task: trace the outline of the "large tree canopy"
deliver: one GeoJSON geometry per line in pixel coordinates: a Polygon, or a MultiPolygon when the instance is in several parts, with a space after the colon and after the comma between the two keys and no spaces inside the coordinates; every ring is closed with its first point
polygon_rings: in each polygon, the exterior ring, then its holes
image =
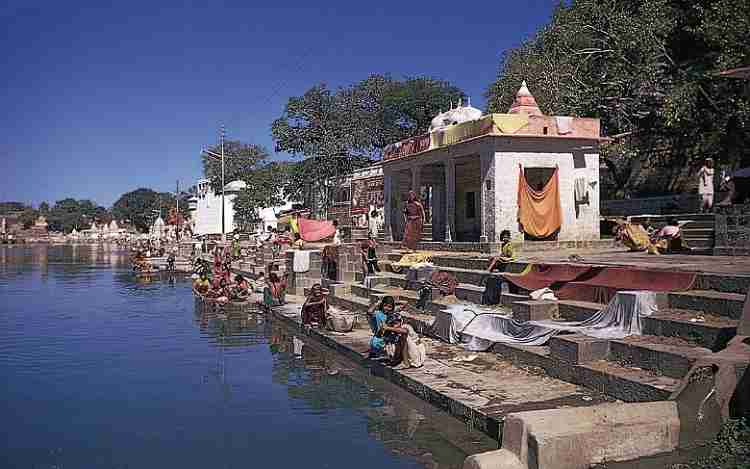
{"type": "MultiPolygon", "coordinates": [[[[112,215],[119,220],[131,223],[141,232],[146,232],[157,216],[165,218],[170,208],[176,207],[176,199],[174,194],[169,192],[164,192],[160,193],[148,188],[140,188],[133,191],[123,194],[114,204],[112,208],[112,215]]],[[[180,196],[180,211],[183,215],[187,215],[188,203],[188,194],[183,192],[180,196]]]]}
{"type": "Polygon", "coordinates": [[[750,98],[742,83],[718,77],[717,72],[750,63],[750,45],[746,39],[750,26],[750,9],[743,0],[698,0],[688,3],[678,0],[574,0],[567,4],[560,2],[550,22],[517,48],[506,51],[501,63],[497,81],[490,86],[487,93],[489,112],[506,112],[521,81],[525,79],[546,114],[600,117],[606,135],[630,134],[632,138],[604,150],[603,157],[616,174],[621,191],[638,188],[648,191],[669,189],[662,179],[649,184],[641,177],[647,167],[655,174],[683,170],[691,160],[711,156],[728,164],[736,164],[750,141],[750,98]]]}
{"type": "Polygon", "coordinates": [[[47,207],[48,211],[41,213],[47,218],[48,228],[52,231],[69,232],[75,229],[79,230],[89,228],[93,222],[102,223],[110,221],[111,216],[106,208],[97,205],[93,201],[85,199],[81,200],[77,200],[72,198],[65,198],[57,201],[51,208],[47,207]]]}
{"type": "Polygon", "coordinates": [[[235,214],[235,223],[245,230],[250,231],[255,224],[261,221],[259,217],[260,209],[268,207],[274,207],[283,205],[284,201],[282,189],[285,183],[287,172],[287,166],[279,163],[270,163],[257,166],[245,179],[248,187],[239,193],[232,203],[235,214]]]}
{"type": "Polygon", "coordinates": [[[287,184],[295,198],[305,191],[324,207],[329,205],[329,192],[325,182],[344,175],[377,159],[386,145],[427,131],[432,118],[465,96],[461,90],[445,81],[422,77],[397,80],[385,75],[372,75],[366,79],[344,88],[333,91],[324,84],[313,86],[301,96],[290,98],[282,116],[272,123],[272,132],[277,150],[307,159],[306,163],[295,166],[290,179],[303,184],[287,184]]]}
{"type": "MultiPolygon", "coordinates": [[[[263,146],[252,144],[247,144],[237,141],[224,141],[224,178],[225,184],[237,180],[244,180],[248,183],[248,177],[255,169],[258,164],[266,160],[268,156],[268,152],[263,146]]],[[[221,192],[222,186],[221,159],[204,154],[202,156],[204,176],[210,180],[213,190],[217,193],[221,192]]],[[[222,150],[220,145],[209,147],[209,151],[220,156],[222,150]]]]}

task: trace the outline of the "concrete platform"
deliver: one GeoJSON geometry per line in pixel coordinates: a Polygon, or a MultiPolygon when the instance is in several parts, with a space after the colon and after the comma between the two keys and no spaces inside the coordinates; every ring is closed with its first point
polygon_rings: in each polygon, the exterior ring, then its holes
{"type": "MultiPolygon", "coordinates": [[[[477,353],[473,361],[457,361],[456,357],[465,357],[469,355],[459,346],[452,345],[426,338],[428,357],[423,367],[418,369],[393,369],[366,358],[371,332],[361,328],[345,334],[306,328],[299,331],[311,336],[359,363],[371,368],[372,372],[389,380],[465,422],[495,438],[502,439],[501,429],[506,415],[515,412],[563,407],[587,407],[613,399],[595,391],[547,376],[535,370],[518,367],[492,353],[477,353]]],[[[275,309],[271,314],[291,325],[300,326],[299,315],[289,315],[275,309]]]]}

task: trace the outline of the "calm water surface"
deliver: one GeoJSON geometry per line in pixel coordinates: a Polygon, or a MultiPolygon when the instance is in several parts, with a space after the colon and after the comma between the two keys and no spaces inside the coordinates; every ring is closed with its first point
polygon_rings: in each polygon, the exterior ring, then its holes
{"type": "Polygon", "coordinates": [[[496,443],[363,370],[315,343],[306,343],[296,356],[292,329],[256,314],[232,321],[197,311],[187,281],[179,279],[137,283],[129,272],[125,257],[112,248],[98,246],[32,247],[0,246],[0,371],[3,393],[0,402],[0,466],[11,468],[292,468],[375,468],[460,467],[465,455],[497,448],[496,443]]]}

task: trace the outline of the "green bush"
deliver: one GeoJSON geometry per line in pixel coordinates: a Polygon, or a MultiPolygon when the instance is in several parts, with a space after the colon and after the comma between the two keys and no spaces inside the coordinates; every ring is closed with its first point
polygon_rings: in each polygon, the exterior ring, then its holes
{"type": "Polygon", "coordinates": [[[708,455],[688,464],[681,464],[672,466],[672,469],[750,469],[750,427],[745,419],[733,419],[724,423],[720,432],[712,444],[708,455]]]}

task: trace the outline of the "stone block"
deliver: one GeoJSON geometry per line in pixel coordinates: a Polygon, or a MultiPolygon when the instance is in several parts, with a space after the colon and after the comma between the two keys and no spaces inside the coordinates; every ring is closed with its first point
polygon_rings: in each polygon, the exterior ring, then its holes
{"type": "Polygon", "coordinates": [[[537,301],[533,300],[527,301],[518,301],[513,303],[512,306],[513,318],[518,321],[532,321],[547,320],[555,318],[557,316],[558,310],[557,302],[544,300],[537,301]]]}
{"type": "Polygon", "coordinates": [[[512,306],[516,302],[521,301],[525,301],[529,300],[528,295],[508,293],[503,293],[501,296],[501,304],[504,306],[512,306]]]}
{"type": "Polygon", "coordinates": [[[463,469],[527,469],[522,464],[516,455],[509,451],[504,449],[491,451],[468,456],[463,463],[463,469]]]}
{"type": "Polygon", "coordinates": [[[605,462],[627,461],[672,451],[678,447],[680,424],[676,402],[672,401],[639,403],[610,403],[587,407],[553,409],[513,413],[506,416],[503,431],[503,448],[514,454],[523,466],[540,469],[578,469],[605,462]]]}
{"type": "Polygon", "coordinates": [[[610,344],[608,340],[581,335],[573,334],[569,335],[560,335],[552,338],[549,342],[550,353],[552,357],[565,362],[573,364],[579,364],[588,363],[594,361],[607,359],[610,349],[610,344]]]}

